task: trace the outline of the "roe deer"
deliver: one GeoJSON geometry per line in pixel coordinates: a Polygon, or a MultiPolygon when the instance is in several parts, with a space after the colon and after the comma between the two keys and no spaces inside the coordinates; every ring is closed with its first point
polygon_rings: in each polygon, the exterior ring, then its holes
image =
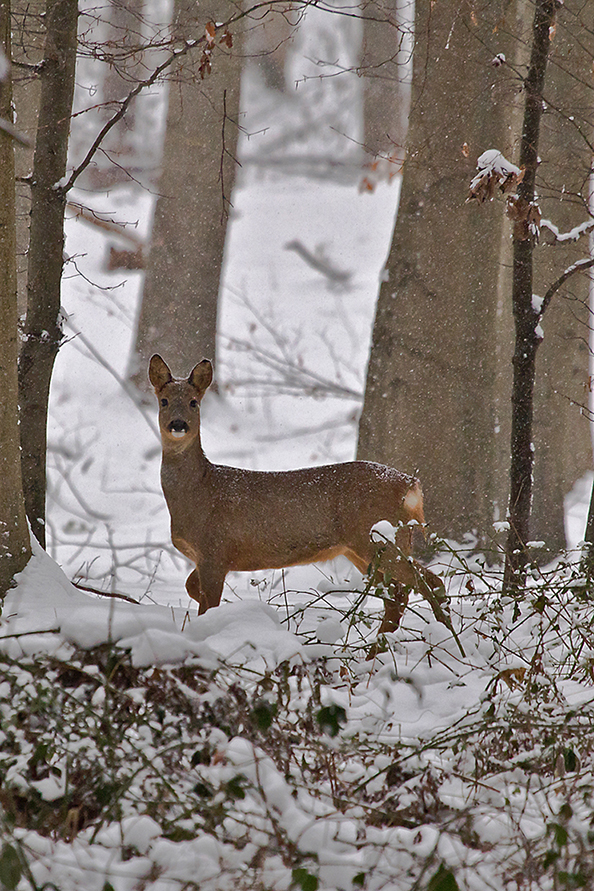
{"type": "Polygon", "coordinates": [[[279,568],[327,560],[344,554],[363,575],[375,562],[398,583],[397,599],[386,601],[381,633],[396,629],[407,601],[407,587],[415,587],[433,606],[436,617],[451,628],[439,605],[446,599],[442,580],[410,557],[413,525],[424,525],[423,500],[419,480],[377,463],[359,461],[280,472],[253,471],[212,464],[203,453],[200,434],[200,403],[214,376],[211,362],[205,359],[196,365],[186,380],[175,379],[164,360],[156,354],[150,359],[149,378],[159,401],[159,423],[162,441],[161,483],[171,518],[172,544],[196,565],[185,583],[189,596],[198,602],[200,614],[219,604],[227,572],[279,568]],[[370,540],[371,526],[383,519],[397,527],[395,542],[379,547],[370,540]]]}

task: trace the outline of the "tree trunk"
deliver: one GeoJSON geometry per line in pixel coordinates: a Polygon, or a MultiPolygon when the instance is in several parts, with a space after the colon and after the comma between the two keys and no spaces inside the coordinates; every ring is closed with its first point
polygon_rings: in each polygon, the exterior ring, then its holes
{"type": "Polygon", "coordinates": [[[364,35],[362,53],[359,71],[364,80],[364,149],[372,156],[391,157],[396,163],[404,161],[406,136],[410,104],[410,70],[409,63],[412,40],[412,22],[406,18],[410,5],[402,0],[374,0],[365,3],[362,11],[364,35]]]}
{"type": "Polygon", "coordinates": [[[13,100],[16,111],[19,131],[30,140],[30,146],[19,148],[15,157],[17,181],[16,188],[17,242],[17,284],[19,315],[24,316],[26,312],[27,296],[27,267],[31,197],[29,184],[26,180],[33,168],[34,146],[39,110],[40,79],[36,70],[43,58],[45,0],[13,0],[11,13],[13,33],[13,100]]]}
{"type": "Polygon", "coordinates": [[[590,585],[594,576],[594,481],[592,486],[584,538],[586,545],[582,556],[581,567],[582,571],[586,576],[590,585]]]}
{"type": "Polygon", "coordinates": [[[23,481],[27,513],[34,534],[45,547],[45,514],[47,419],[50,382],[54,362],[62,337],[60,318],[60,298],[63,261],[65,192],[61,186],[66,170],[67,150],[74,85],[78,13],[77,0],[48,0],[46,12],[46,41],[41,76],[41,96],[31,188],[31,216],[27,288],[28,299],[24,341],[19,363],[19,389],[21,409],[21,432],[23,481]]]}
{"type": "MultiPolygon", "coordinates": [[[[177,368],[190,368],[204,356],[214,360],[218,301],[228,214],[235,173],[241,61],[238,35],[234,34],[234,47],[224,51],[218,45],[213,56],[212,72],[202,79],[198,71],[190,69],[188,58],[174,74],[170,86],[167,125],[161,176],[151,239],[151,247],[143,293],[131,370],[137,384],[145,390],[148,386],[146,373],[149,357],[156,352],[175,359],[177,368]]],[[[199,6],[197,22],[194,4],[179,0],[177,11],[177,29],[186,37],[198,29],[201,33],[207,23],[225,21],[236,9],[228,0],[208,0],[199,6]]]]}
{"type": "Polygon", "coordinates": [[[411,109],[399,209],[389,258],[378,302],[359,437],[358,458],[378,460],[418,474],[423,482],[427,515],[435,532],[460,540],[470,531],[485,537],[493,521],[504,517],[506,496],[499,467],[507,451],[501,394],[509,392],[506,349],[511,330],[511,315],[501,287],[507,256],[507,226],[498,207],[486,205],[480,216],[465,201],[477,158],[487,147],[509,151],[516,85],[507,67],[491,64],[499,52],[513,60],[518,33],[508,34],[501,22],[515,32],[515,4],[492,2],[471,8],[456,2],[421,0],[416,4],[411,109]]]}
{"type": "Polygon", "coordinates": [[[533,259],[534,239],[530,229],[530,213],[534,206],[539,137],[543,110],[543,90],[550,46],[550,36],[558,0],[536,0],[530,65],[524,85],[526,99],[520,153],[520,168],[525,170],[523,180],[519,185],[515,209],[512,301],[516,332],[513,367],[511,452],[509,518],[510,527],[506,548],[504,591],[517,590],[523,583],[528,556],[527,552],[532,494],[532,476],[534,456],[533,431],[533,414],[536,353],[540,340],[537,328],[539,314],[533,303],[533,259]]]}
{"type": "MultiPolygon", "coordinates": [[[[21,477],[18,413],[18,382],[17,378],[18,328],[16,269],[16,233],[14,151],[12,139],[4,132],[0,132],[0,394],[0,599],[5,595],[15,574],[23,569],[30,557],[30,542],[25,513],[21,477]]],[[[10,3],[6,0],[0,0],[0,50],[10,59],[10,3]]],[[[10,74],[0,86],[0,117],[12,122],[10,74]]]]}

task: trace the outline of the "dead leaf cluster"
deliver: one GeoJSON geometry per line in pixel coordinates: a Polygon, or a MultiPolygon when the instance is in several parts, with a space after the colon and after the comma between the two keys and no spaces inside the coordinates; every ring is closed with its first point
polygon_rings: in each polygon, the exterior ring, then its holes
{"type": "Polygon", "coordinates": [[[469,194],[467,200],[470,201],[474,199],[480,204],[493,199],[497,190],[504,194],[515,191],[520,182],[522,182],[524,175],[524,169],[520,170],[519,173],[514,170],[504,172],[489,167],[478,173],[471,182],[469,194]]]}
{"type": "MultiPolygon", "coordinates": [[[[216,45],[217,27],[215,23],[211,21],[205,25],[205,43],[199,65],[198,70],[201,79],[203,79],[211,73],[212,67],[212,57],[213,51],[216,45]]],[[[230,31],[226,27],[219,40],[219,44],[230,50],[233,46],[233,37],[230,31]]]]}
{"type": "Polygon", "coordinates": [[[541,212],[537,203],[528,201],[524,198],[520,198],[514,195],[507,198],[507,208],[506,212],[508,217],[513,223],[513,236],[516,241],[531,241],[538,243],[540,230],[541,212]]]}
{"type": "Polygon", "coordinates": [[[359,192],[368,192],[373,193],[380,182],[384,181],[390,183],[397,176],[401,174],[403,164],[402,149],[391,152],[388,156],[378,156],[371,162],[364,165],[366,171],[359,184],[359,192]]]}

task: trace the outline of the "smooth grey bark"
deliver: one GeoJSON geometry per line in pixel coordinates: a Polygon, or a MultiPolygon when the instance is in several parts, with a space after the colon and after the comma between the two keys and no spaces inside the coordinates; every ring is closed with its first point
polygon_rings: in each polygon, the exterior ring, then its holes
{"type": "Polygon", "coordinates": [[[40,81],[37,69],[43,58],[45,31],[44,24],[45,0],[13,0],[11,12],[13,35],[12,57],[15,63],[12,70],[13,82],[13,100],[17,113],[19,131],[23,133],[30,142],[29,146],[18,149],[15,156],[17,182],[16,187],[17,244],[17,283],[19,307],[19,314],[25,316],[27,300],[27,271],[31,197],[27,178],[32,170],[35,140],[39,109],[40,81]]]}
{"type": "Polygon", "coordinates": [[[516,82],[507,67],[491,65],[497,52],[513,59],[516,37],[500,26],[503,21],[515,23],[516,5],[501,1],[469,5],[453,0],[433,4],[428,0],[418,0],[416,7],[411,109],[400,201],[392,244],[379,294],[359,437],[358,458],[381,461],[420,475],[424,487],[426,514],[434,531],[459,540],[473,530],[484,541],[494,519],[503,519],[507,495],[501,468],[507,448],[502,394],[510,392],[506,350],[511,328],[511,315],[501,284],[505,274],[507,224],[496,206],[485,205],[481,214],[465,202],[478,155],[494,145],[504,152],[511,150],[509,124],[514,112],[516,82]]]}
{"type": "Polygon", "coordinates": [[[372,156],[392,157],[396,163],[404,161],[406,135],[410,105],[410,54],[412,47],[411,21],[407,20],[411,5],[401,0],[365,0],[360,7],[363,20],[363,45],[359,70],[364,86],[364,149],[372,156]]]}
{"type": "MultiPolygon", "coordinates": [[[[235,174],[241,64],[239,24],[234,32],[232,48],[221,45],[218,37],[213,54],[211,72],[202,74],[188,59],[174,71],[170,85],[166,135],[159,188],[131,371],[138,386],[147,389],[146,370],[150,356],[157,351],[174,360],[179,368],[190,368],[203,356],[214,360],[218,302],[228,214],[235,174]]],[[[230,0],[210,0],[200,4],[197,13],[194,4],[178,0],[176,31],[187,36],[202,33],[208,22],[226,21],[236,10],[230,0]]]]}

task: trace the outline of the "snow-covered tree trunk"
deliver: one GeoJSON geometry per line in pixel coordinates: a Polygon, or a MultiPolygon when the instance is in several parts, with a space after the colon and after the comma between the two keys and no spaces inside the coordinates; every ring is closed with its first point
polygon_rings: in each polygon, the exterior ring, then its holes
{"type": "MultiPolygon", "coordinates": [[[[0,131],[0,599],[5,594],[14,575],[25,566],[30,556],[30,544],[25,512],[21,478],[19,428],[17,362],[18,352],[16,260],[15,183],[14,144],[7,132],[0,131]]],[[[8,62],[10,55],[10,3],[6,0],[0,0],[0,104],[0,118],[12,123],[11,89],[8,62]]]]}

